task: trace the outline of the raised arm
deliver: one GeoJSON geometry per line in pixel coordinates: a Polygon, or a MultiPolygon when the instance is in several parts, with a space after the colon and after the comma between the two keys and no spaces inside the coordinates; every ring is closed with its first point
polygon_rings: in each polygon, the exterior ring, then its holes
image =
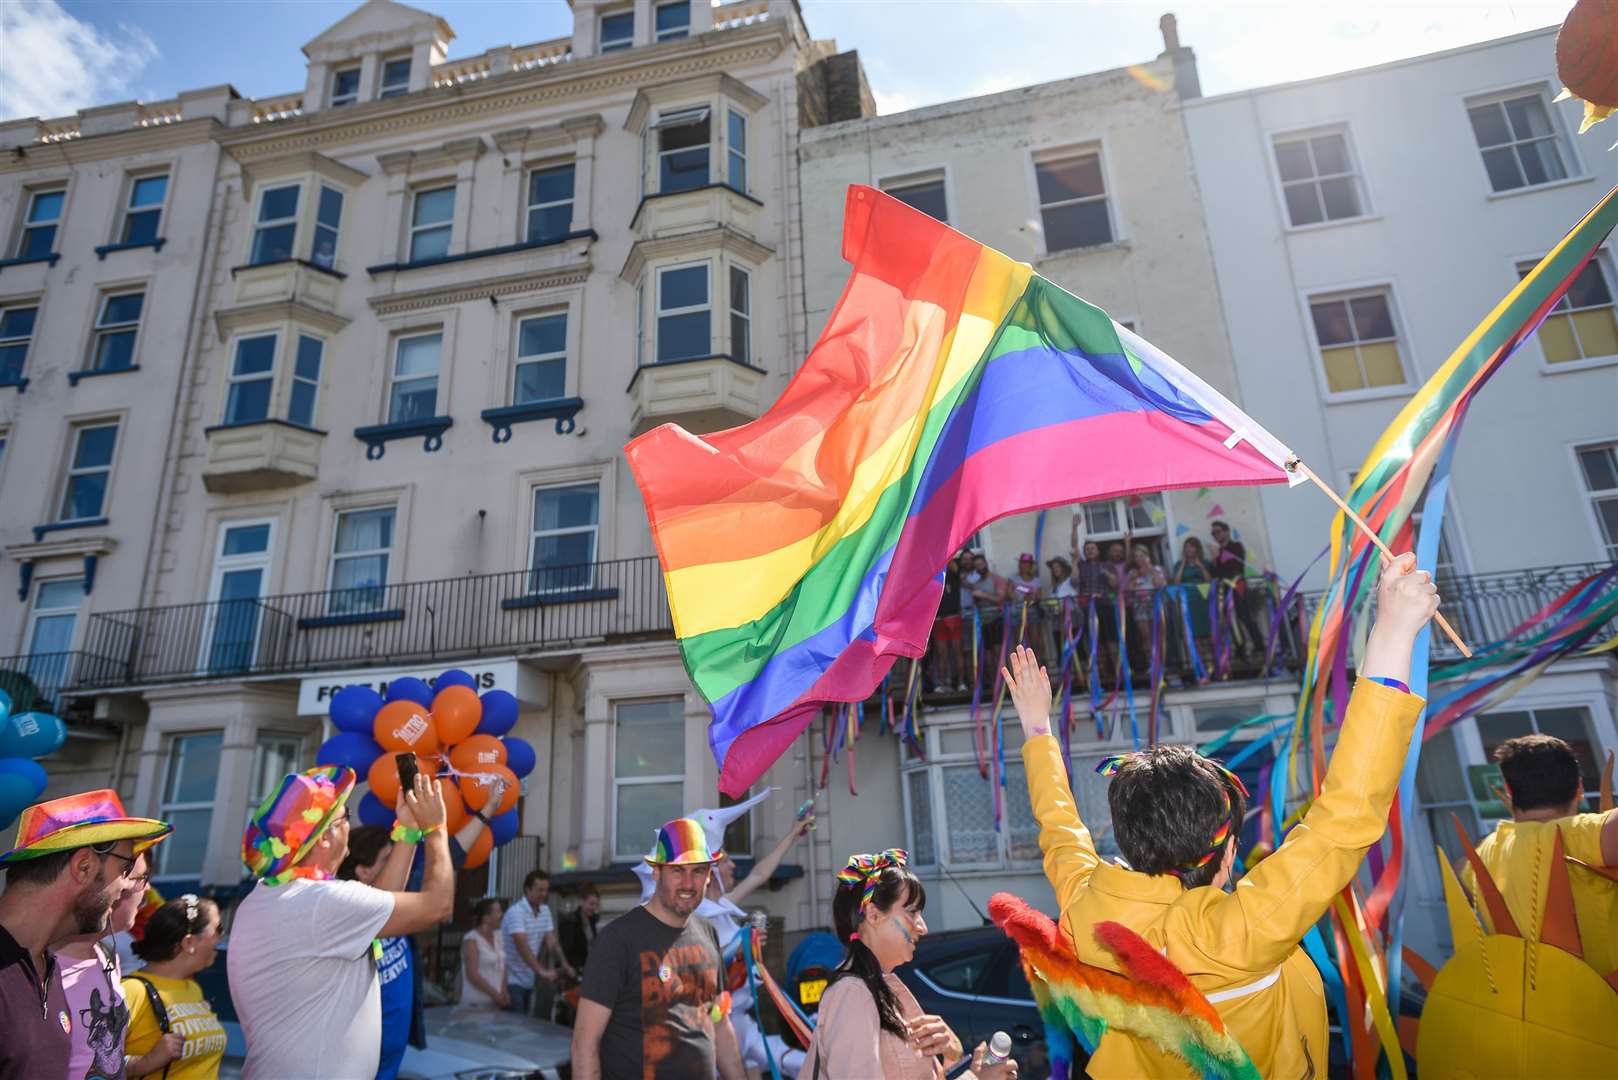
{"type": "Polygon", "coordinates": [[[750,873],[727,894],[729,901],[739,905],[747,897],[767,882],[795,842],[805,835],[814,822],[814,815],[810,814],[801,821],[797,821],[768,853],[756,862],[750,873]]]}
{"type": "Polygon", "coordinates": [[[1073,512],[1070,532],[1071,564],[1076,570],[1079,563],[1082,550],[1083,510],[1073,512]]]}
{"type": "Polygon", "coordinates": [[[1033,812],[1040,825],[1039,841],[1044,857],[1045,874],[1054,888],[1059,908],[1065,910],[1077,897],[1100,862],[1090,834],[1080,817],[1067,778],[1059,745],[1050,728],[1051,689],[1047,671],[1036,663],[1032,650],[1019,645],[1002,673],[1021,722],[1024,738],[1022,753],[1033,812]]]}
{"type": "Polygon", "coordinates": [[[394,902],[392,913],[378,933],[379,937],[397,936],[426,929],[451,917],[453,910],[454,882],[447,837],[444,831],[445,812],[439,782],[423,773],[418,773],[411,791],[401,800],[418,828],[431,830],[424,839],[426,855],[421,891],[416,892],[391,892],[394,902]]]}

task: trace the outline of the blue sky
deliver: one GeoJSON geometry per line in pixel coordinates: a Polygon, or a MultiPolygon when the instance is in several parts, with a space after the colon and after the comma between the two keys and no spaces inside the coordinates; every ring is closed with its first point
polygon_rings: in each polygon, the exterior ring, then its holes
{"type": "MultiPolygon", "coordinates": [[[[1169,9],[1178,16],[1182,42],[1196,49],[1205,94],[1314,76],[1443,49],[1558,23],[1572,4],[1564,0],[1047,0],[800,0],[811,33],[859,50],[883,113],[1138,62],[1161,51],[1158,16],[1169,9]]],[[[299,90],[305,78],[299,46],[358,5],[349,0],[0,0],[0,118],[63,115],[85,106],[127,99],[163,100],[184,89],[229,82],[249,98],[299,90]]],[[[571,12],[564,0],[435,0],[415,5],[442,15],[456,31],[451,58],[476,54],[496,45],[529,43],[570,34],[571,12]]]]}

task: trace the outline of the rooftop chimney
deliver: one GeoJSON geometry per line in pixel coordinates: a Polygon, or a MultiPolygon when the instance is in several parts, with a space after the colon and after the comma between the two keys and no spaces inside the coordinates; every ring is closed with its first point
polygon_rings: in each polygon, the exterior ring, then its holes
{"type": "Polygon", "coordinates": [[[1171,13],[1164,13],[1160,19],[1160,27],[1165,47],[1161,57],[1167,57],[1172,61],[1174,69],[1175,90],[1180,99],[1185,100],[1201,97],[1200,84],[1193,50],[1180,42],[1176,17],[1171,13]]]}
{"type": "Polygon", "coordinates": [[[1172,52],[1180,48],[1180,44],[1178,36],[1176,17],[1171,13],[1166,13],[1160,17],[1160,28],[1164,42],[1165,51],[1172,52]]]}

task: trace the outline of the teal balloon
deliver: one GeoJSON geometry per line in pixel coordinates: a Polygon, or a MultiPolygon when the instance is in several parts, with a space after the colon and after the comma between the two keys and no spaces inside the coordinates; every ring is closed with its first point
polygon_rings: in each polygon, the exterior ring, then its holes
{"type": "Polygon", "coordinates": [[[432,706],[434,695],[433,691],[426,682],[418,678],[406,676],[389,682],[385,700],[390,703],[402,700],[412,701],[428,709],[432,706]]]}
{"type": "Polygon", "coordinates": [[[513,695],[505,690],[495,689],[480,695],[483,713],[475,732],[499,736],[503,736],[514,727],[518,719],[519,710],[517,701],[513,695]]]}
{"type": "Polygon", "coordinates": [[[47,779],[45,770],[35,762],[20,758],[0,758],[0,830],[8,829],[22,810],[36,802],[46,787],[47,779]]]}
{"type": "Polygon", "coordinates": [[[492,837],[492,841],[495,846],[504,845],[517,835],[518,827],[518,810],[514,808],[505,813],[498,815],[490,820],[489,827],[492,837]]]}
{"type": "Polygon", "coordinates": [[[330,717],[335,727],[342,731],[362,733],[369,736],[373,729],[373,719],[384,703],[382,697],[376,691],[365,685],[356,684],[344,687],[333,696],[330,708],[330,717]]]}
{"type": "Polygon", "coordinates": [[[0,757],[17,758],[36,758],[53,752],[61,747],[66,737],[66,728],[60,719],[50,714],[37,712],[26,712],[9,715],[0,726],[0,757]]]}
{"type": "Polygon", "coordinates": [[[13,703],[9,694],[0,688],[0,722],[3,722],[9,715],[13,703]]]}

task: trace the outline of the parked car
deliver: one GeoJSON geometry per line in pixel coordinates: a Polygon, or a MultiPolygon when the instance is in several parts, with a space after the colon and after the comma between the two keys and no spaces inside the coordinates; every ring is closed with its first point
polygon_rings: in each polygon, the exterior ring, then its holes
{"type": "MultiPolygon", "coordinates": [[[[925,1012],[943,1017],[968,1050],[990,1039],[995,1031],[1004,1030],[1011,1038],[1020,1076],[1037,1080],[1049,1075],[1050,1065],[1044,1039],[1043,1025],[1013,942],[999,928],[983,927],[927,935],[918,941],[914,960],[896,971],[925,1012]]],[[[1078,1062],[1074,1074],[1082,1073],[1083,1062],[1078,1062]]]]}

